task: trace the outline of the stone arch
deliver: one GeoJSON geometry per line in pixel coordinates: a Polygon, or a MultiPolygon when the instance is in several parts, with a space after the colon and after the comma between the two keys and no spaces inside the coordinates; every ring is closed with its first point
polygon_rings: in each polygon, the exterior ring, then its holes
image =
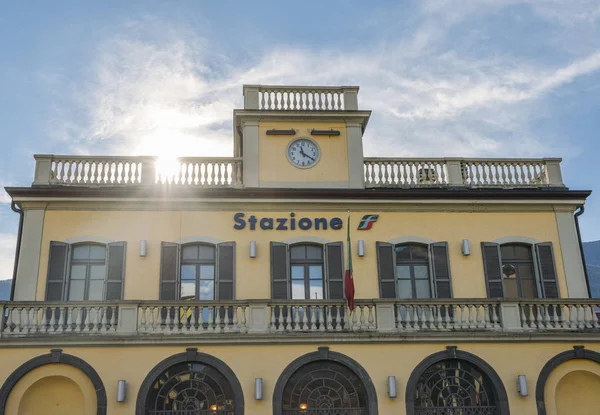
{"type": "Polygon", "coordinates": [[[317,351],[306,354],[296,359],[286,367],[278,379],[274,389],[273,398],[273,415],[282,415],[283,397],[284,390],[288,382],[292,376],[303,367],[314,362],[325,361],[335,362],[344,366],[351,370],[361,380],[366,392],[367,398],[367,408],[370,415],[378,415],[378,407],[376,391],[373,383],[370,377],[364,368],[357,362],[353,359],[340,353],[329,351],[329,347],[319,347],[317,351]]]}
{"type": "Polygon", "coordinates": [[[242,387],[234,372],[221,360],[207,354],[197,352],[197,348],[188,348],[185,352],[168,357],[155,366],[148,374],[141,385],[138,394],[136,404],[136,415],[145,415],[146,411],[146,401],[149,393],[156,379],[165,371],[171,367],[180,363],[197,362],[212,367],[223,375],[232,389],[234,401],[234,415],[244,415],[244,399],[242,387]]]}
{"type": "Polygon", "coordinates": [[[456,350],[455,346],[448,346],[445,351],[435,353],[427,357],[417,365],[411,374],[408,381],[405,394],[406,410],[406,415],[414,415],[415,411],[414,404],[414,398],[418,381],[426,370],[437,363],[447,360],[461,360],[470,363],[483,372],[491,382],[495,396],[495,400],[499,415],[509,415],[510,413],[506,391],[501,379],[494,369],[484,360],[473,354],[463,351],[456,350]]]}
{"type": "Polygon", "coordinates": [[[545,403],[545,389],[547,381],[554,369],[555,369],[560,365],[571,360],[582,359],[592,361],[600,364],[600,353],[584,349],[584,346],[574,346],[572,350],[566,351],[558,354],[550,359],[544,366],[541,371],[536,383],[536,402],[538,415],[546,415],[547,411],[545,403]]]}
{"type": "Polygon", "coordinates": [[[50,414],[63,415],[66,411],[71,413],[84,414],[89,413],[86,409],[84,394],[78,383],[69,377],[60,375],[51,375],[42,377],[31,384],[19,398],[18,407],[18,415],[25,415],[43,413],[47,415],[50,414]]]}
{"type": "Polygon", "coordinates": [[[107,399],[105,389],[101,379],[93,367],[83,360],[75,356],[67,354],[63,354],[61,349],[54,349],[48,354],[39,356],[32,359],[23,364],[12,373],[7,379],[0,390],[0,415],[6,415],[6,405],[11,392],[20,379],[33,370],[39,367],[50,364],[66,364],[75,367],[85,374],[91,382],[96,392],[97,406],[96,415],[106,415],[107,405],[107,399]]]}

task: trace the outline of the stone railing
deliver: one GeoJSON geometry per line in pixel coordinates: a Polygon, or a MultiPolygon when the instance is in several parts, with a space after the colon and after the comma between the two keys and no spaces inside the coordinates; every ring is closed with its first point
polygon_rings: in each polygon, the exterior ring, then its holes
{"type": "Polygon", "coordinates": [[[375,337],[379,333],[425,333],[436,333],[509,332],[514,334],[523,333],[594,332],[600,334],[600,300],[546,299],[522,301],[491,299],[358,300],[352,313],[342,301],[326,300],[290,301],[272,300],[241,300],[224,302],[196,301],[169,301],[69,302],[20,302],[0,303],[0,338],[59,336],[139,336],[166,335],[183,336],[192,335],[209,337],[216,335],[258,336],[302,335],[309,334],[322,335],[338,333],[347,335],[365,333],[375,337]]]}
{"type": "Polygon", "coordinates": [[[471,159],[449,158],[364,158],[365,186],[370,188],[377,187],[421,188],[447,186],[512,188],[533,187],[564,187],[560,166],[561,159],[552,158],[536,159],[471,159]]]}
{"type": "Polygon", "coordinates": [[[341,111],[358,110],[357,96],[359,87],[355,86],[326,87],[310,86],[279,86],[257,85],[245,85],[243,89],[244,91],[244,110],[268,110],[291,111],[341,111]]]}
{"type": "Polygon", "coordinates": [[[35,155],[36,165],[34,185],[93,186],[120,186],[165,184],[201,187],[242,187],[242,158],[212,157],[200,157],[180,158],[172,160],[164,160],[154,157],[84,156],[35,155]]]}

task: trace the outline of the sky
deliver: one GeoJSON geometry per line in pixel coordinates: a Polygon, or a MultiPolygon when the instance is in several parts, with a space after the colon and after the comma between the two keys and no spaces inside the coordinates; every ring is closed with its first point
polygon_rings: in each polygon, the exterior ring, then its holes
{"type": "MultiPolygon", "coordinates": [[[[563,178],[569,189],[598,190],[595,170],[600,152],[600,1],[594,0],[428,0],[409,1],[307,0],[300,2],[272,1],[104,0],[100,2],[30,0],[2,4],[0,16],[0,186],[29,186],[33,180],[34,154],[47,154],[232,156],[232,109],[242,107],[242,84],[360,85],[359,106],[374,111],[364,138],[365,156],[506,157],[562,157],[563,178]]],[[[10,198],[0,190],[0,279],[11,278],[19,215],[10,210],[10,198]]],[[[581,220],[583,241],[600,240],[600,195],[591,195],[581,220]]]]}

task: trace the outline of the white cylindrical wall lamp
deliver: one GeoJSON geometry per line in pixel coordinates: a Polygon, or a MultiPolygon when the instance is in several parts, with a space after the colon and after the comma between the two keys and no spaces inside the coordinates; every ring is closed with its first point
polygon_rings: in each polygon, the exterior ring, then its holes
{"type": "Polygon", "coordinates": [[[263,378],[255,378],[255,400],[262,400],[263,398],[263,378]]]}
{"type": "Polygon", "coordinates": [[[360,257],[364,257],[365,253],[365,247],[364,240],[358,240],[358,248],[357,246],[358,256],[360,257]]]}
{"type": "Polygon", "coordinates": [[[397,396],[396,376],[388,376],[388,394],[390,398],[396,398],[397,396]]]}
{"type": "Polygon", "coordinates": [[[142,257],[146,257],[147,253],[147,241],[145,240],[141,240],[140,243],[140,251],[139,255],[142,257]]]}
{"type": "Polygon", "coordinates": [[[250,258],[256,258],[257,254],[257,245],[256,241],[250,241],[249,250],[249,254],[250,258]]]}
{"type": "Polygon", "coordinates": [[[117,402],[125,402],[126,398],[126,381],[124,380],[118,380],[117,391],[117,402]]]}
{"type": "Polygon", "coordinates": [[[467,239],[463,239],[462,242],[462,252],[464,256],[468,256],[470,255],[470,251],[469,240],[467,239]]]}
{"type": "Polygon", "coordinates": [[[528,396],[528,389],[525,375],[518,375],[517,382],[517,390],[520,396],[528,396]]]}

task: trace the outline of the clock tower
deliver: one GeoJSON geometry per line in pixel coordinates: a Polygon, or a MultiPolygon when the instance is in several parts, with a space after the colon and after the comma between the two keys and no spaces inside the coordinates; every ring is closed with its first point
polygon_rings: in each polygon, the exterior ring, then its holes
{"type": "Polygon", "coordinates": [[[358,87],[349,86],[335,87],[294,87],[244,85],[244,109],[234,110],[235,140],[235,156],[243,159],[243,180],[245,187],[294,188],[364,188],[364,170],[362,137],[372,111],[358,110],[358,87]]]}

